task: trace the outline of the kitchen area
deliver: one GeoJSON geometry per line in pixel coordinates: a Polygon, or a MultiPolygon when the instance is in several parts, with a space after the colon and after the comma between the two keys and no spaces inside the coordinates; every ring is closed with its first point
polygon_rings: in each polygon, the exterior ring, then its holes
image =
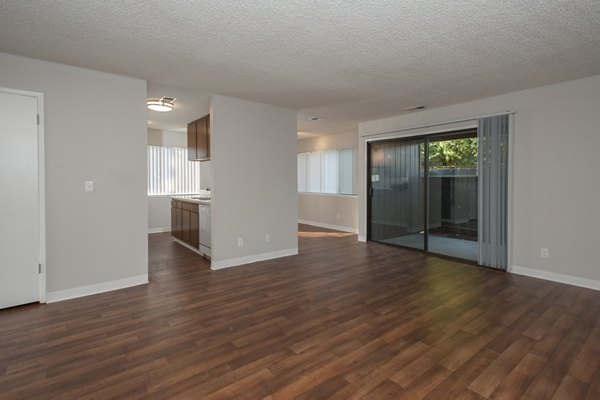
{"type": "Polygon", "coordinates": [[[211,257],[210,202],[210,197],[205,196],[183,195],[171,196],[171,234],[174,241],[208,258],[211,257]]]}
{"type": "Polygon", "coordinates": [[[159,97],[163,90],[149,88],[150,101],[173,112],[149,111],[147,123],[148,139],[148,233],[163,233],[162,238],[171,238],[174,246],[188,249],[210,260],[210,268],[214,270],[297,254],[298,199],[296,179],[297,175],[297,138],[296,111],[215,94],[205,97],[180,89],[169,93],[174,96],[159,97]]]}
{"type": "MultiPolygon", "coordinates": [[[[211,196],[209,187],[196,194],[171,196],[171,234],[174,241],[207,258],[211,258],[211,231],[210,224],[211,196]]],[[[187,148],[188,162],[210,162],[210,115],[208,114],[187,124],[187,148]]]]}
{"type": "Polygon", "coordinates": [[[208,114],[187,124],[187,132],[154,130],[149,129],[148,143],[149,147],[149,232],[157,232],[170,231],[172,237],[175,242],[209,259],[211,258],[211,203],[210,180],[210,115],[208,114]],[[168,166],[178,166],[167,172],[168,166]],[[175,185],[168,185],[168,181],[176,181],[175,185]],[[170,214],[164,212],[170,206],[170,214]],[[166,188],[160,185],[171,186],[166,188]],[[153,196],[152,193],[161,193],[153,196]],[[158,164],[155,169],[153,164],[158,164]],[[166,220],[170,215],[170,221],[166,220]]]}
{"type": "MultiPolygon", "coordinates": [[[[211,201],[210,188],[207,188],[196,194],[171,196],[171,235],[176,242],[208,258],[211,258],[211,238],[210,219],[211,201]]],[[[198,119],[187,124],[187,149],[188,161],[195,162],[210,162],[210,113],[198,119]]]]}

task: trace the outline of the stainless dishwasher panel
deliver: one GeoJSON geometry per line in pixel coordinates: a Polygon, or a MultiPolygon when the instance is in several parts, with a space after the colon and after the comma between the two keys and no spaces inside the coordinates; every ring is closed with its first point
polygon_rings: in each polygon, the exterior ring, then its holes
{"type": "Polygon", "coordinates": [[[200,244],[199,249],[201,253],[211,258],[211,240],[210,217],[210,206],[201,204],[199,206],[199,224],[200,244]]]}

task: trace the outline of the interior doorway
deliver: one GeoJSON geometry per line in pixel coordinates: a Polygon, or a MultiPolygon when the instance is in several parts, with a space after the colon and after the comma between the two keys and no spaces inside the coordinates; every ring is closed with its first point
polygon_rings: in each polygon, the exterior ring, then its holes
{"type": "Polygon", "coordinates": [[[368,142],[368,240],[420,250],[435,254],[477,262],[479,253],[478,232],[478,147],[477,128],[415,137],[368,142]]]}

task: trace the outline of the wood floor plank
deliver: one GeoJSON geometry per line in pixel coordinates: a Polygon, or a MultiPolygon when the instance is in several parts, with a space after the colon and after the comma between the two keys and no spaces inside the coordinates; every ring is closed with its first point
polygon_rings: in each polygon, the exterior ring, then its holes
{"type": "Polygon", "coordinates": [[[347,385],[335,393],[331,395],[330,399],[336,399],[343,400],[353,398],[359,398],[367,394],[384,382],[401,366],[409,363],[423,354],[430,348],[426,345],[417,343],[417,344],[408,346],[394,356],[390,358],[386,361],[378,365],[371,365],[369,374],[353,381],[354,383],[347,385]]]}
{"type": "Polygon", "coordinates": [[[496,398],[551,399],[600,399],[600,292],[562,284],[503,273],[380,244],[358,242],[355,235],[300,224],[299,229],[299,255],[212,272],[209,261],[173,242],[168,232],[149,235],[149,270],[150,284],[47,305],[30,305],[0,310],[0,399],[269,399],[435,399],[445,398],[478,400],[496,398]]]}
{"type": "Polygon", "coordinates": [[[579,352],[569,370],[568,375],[580,381],[584,382],[591,383],[593,377],[600,368],[600,328],[596,327],[592,332],[579,352]]]}
{"type": "Polygon", "coordinates": [[[565,376],[553,397],[554,400],[562,400],[583,399],[586,394],[588,387],[588,385],[574,378],[569,376],[565,376]]]}
{"type": "Polygon", "coordinates": [[[497,357],[488,367],[484,369],[478,377],[472,381],[467,388],[485,398],[489,398],[504,379],[522,359],[533,345],[533,341],[529,338],[521,337],[497,357]]]}
{"type": "Polygon", "coordinates": [[[391,400],[398,399],[399,393],[401,392],[402,388],[397,385],[389,380],[387,380],[377,386],[372,390],[363,396],[361,399],[368,400],[391,400]]]}
{"type": "Polygon", "coordinates": [[[379,348],[385,345],[380,339],[376,339],[342,357],[340,357],[328,364],[301,377],[296,381],[292,383],[272,394],[274,399],[291,399],[309,390],[335,376],[341,375],[342,371],[356,363],[359,360],[379,348]]]}
{"type": "Polygon", "coordinates": [[[455,370],[431,392],[426,397],[427,400],[435,400],[445,398],[458,398],[462,397],[469,398],[480,398],[482,397],[469,390],[465,390],[469,383],[475,379],[480,373],[484,369],[492,363],[496,359],[497,355],[495,352],[485,349],[486,350],[480,351],[457,369],[455,370]]]}
{"type": "Polygon", "coordinates": [[[543,372],[537,375],[527,389],[523,397],[531,399],[536,399],[543,400],[552,399],[561,382],[556,382],[550,374],[547,374],[543,372]]]}
{"type": "Polygon", "coordinates": [[[520,398],[525,392],[535,377],[543,368],[545,364],[545,360],[542,358],[531,353],[528,353],[511,371],[492,394],[491,399],[513,399],[520,398]]]}

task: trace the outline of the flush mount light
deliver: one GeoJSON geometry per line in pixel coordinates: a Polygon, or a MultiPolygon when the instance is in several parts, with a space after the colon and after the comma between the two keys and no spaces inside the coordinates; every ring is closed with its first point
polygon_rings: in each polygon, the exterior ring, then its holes
{"type": "Polygon", "coordinates": [[[423,105],[416,105],[418,106],[409,107],[404,110],[406,111],[412,111],[424,109],[427,108],[423,105]]]}
{"type": "Polygon", "coordinates": [[[318,121],[322,119],[320,117],[312,116],[314,117],[310,117],[309,120],[312,121],[318,121]]]}
{"type": "Polygon", "coordinates": [[[164,96],[159,99],[153,98],[155,99],[147,99],[147,107],[151,110],[161,112],[167,112],[173,110],[175,98],[164,96]]]}

